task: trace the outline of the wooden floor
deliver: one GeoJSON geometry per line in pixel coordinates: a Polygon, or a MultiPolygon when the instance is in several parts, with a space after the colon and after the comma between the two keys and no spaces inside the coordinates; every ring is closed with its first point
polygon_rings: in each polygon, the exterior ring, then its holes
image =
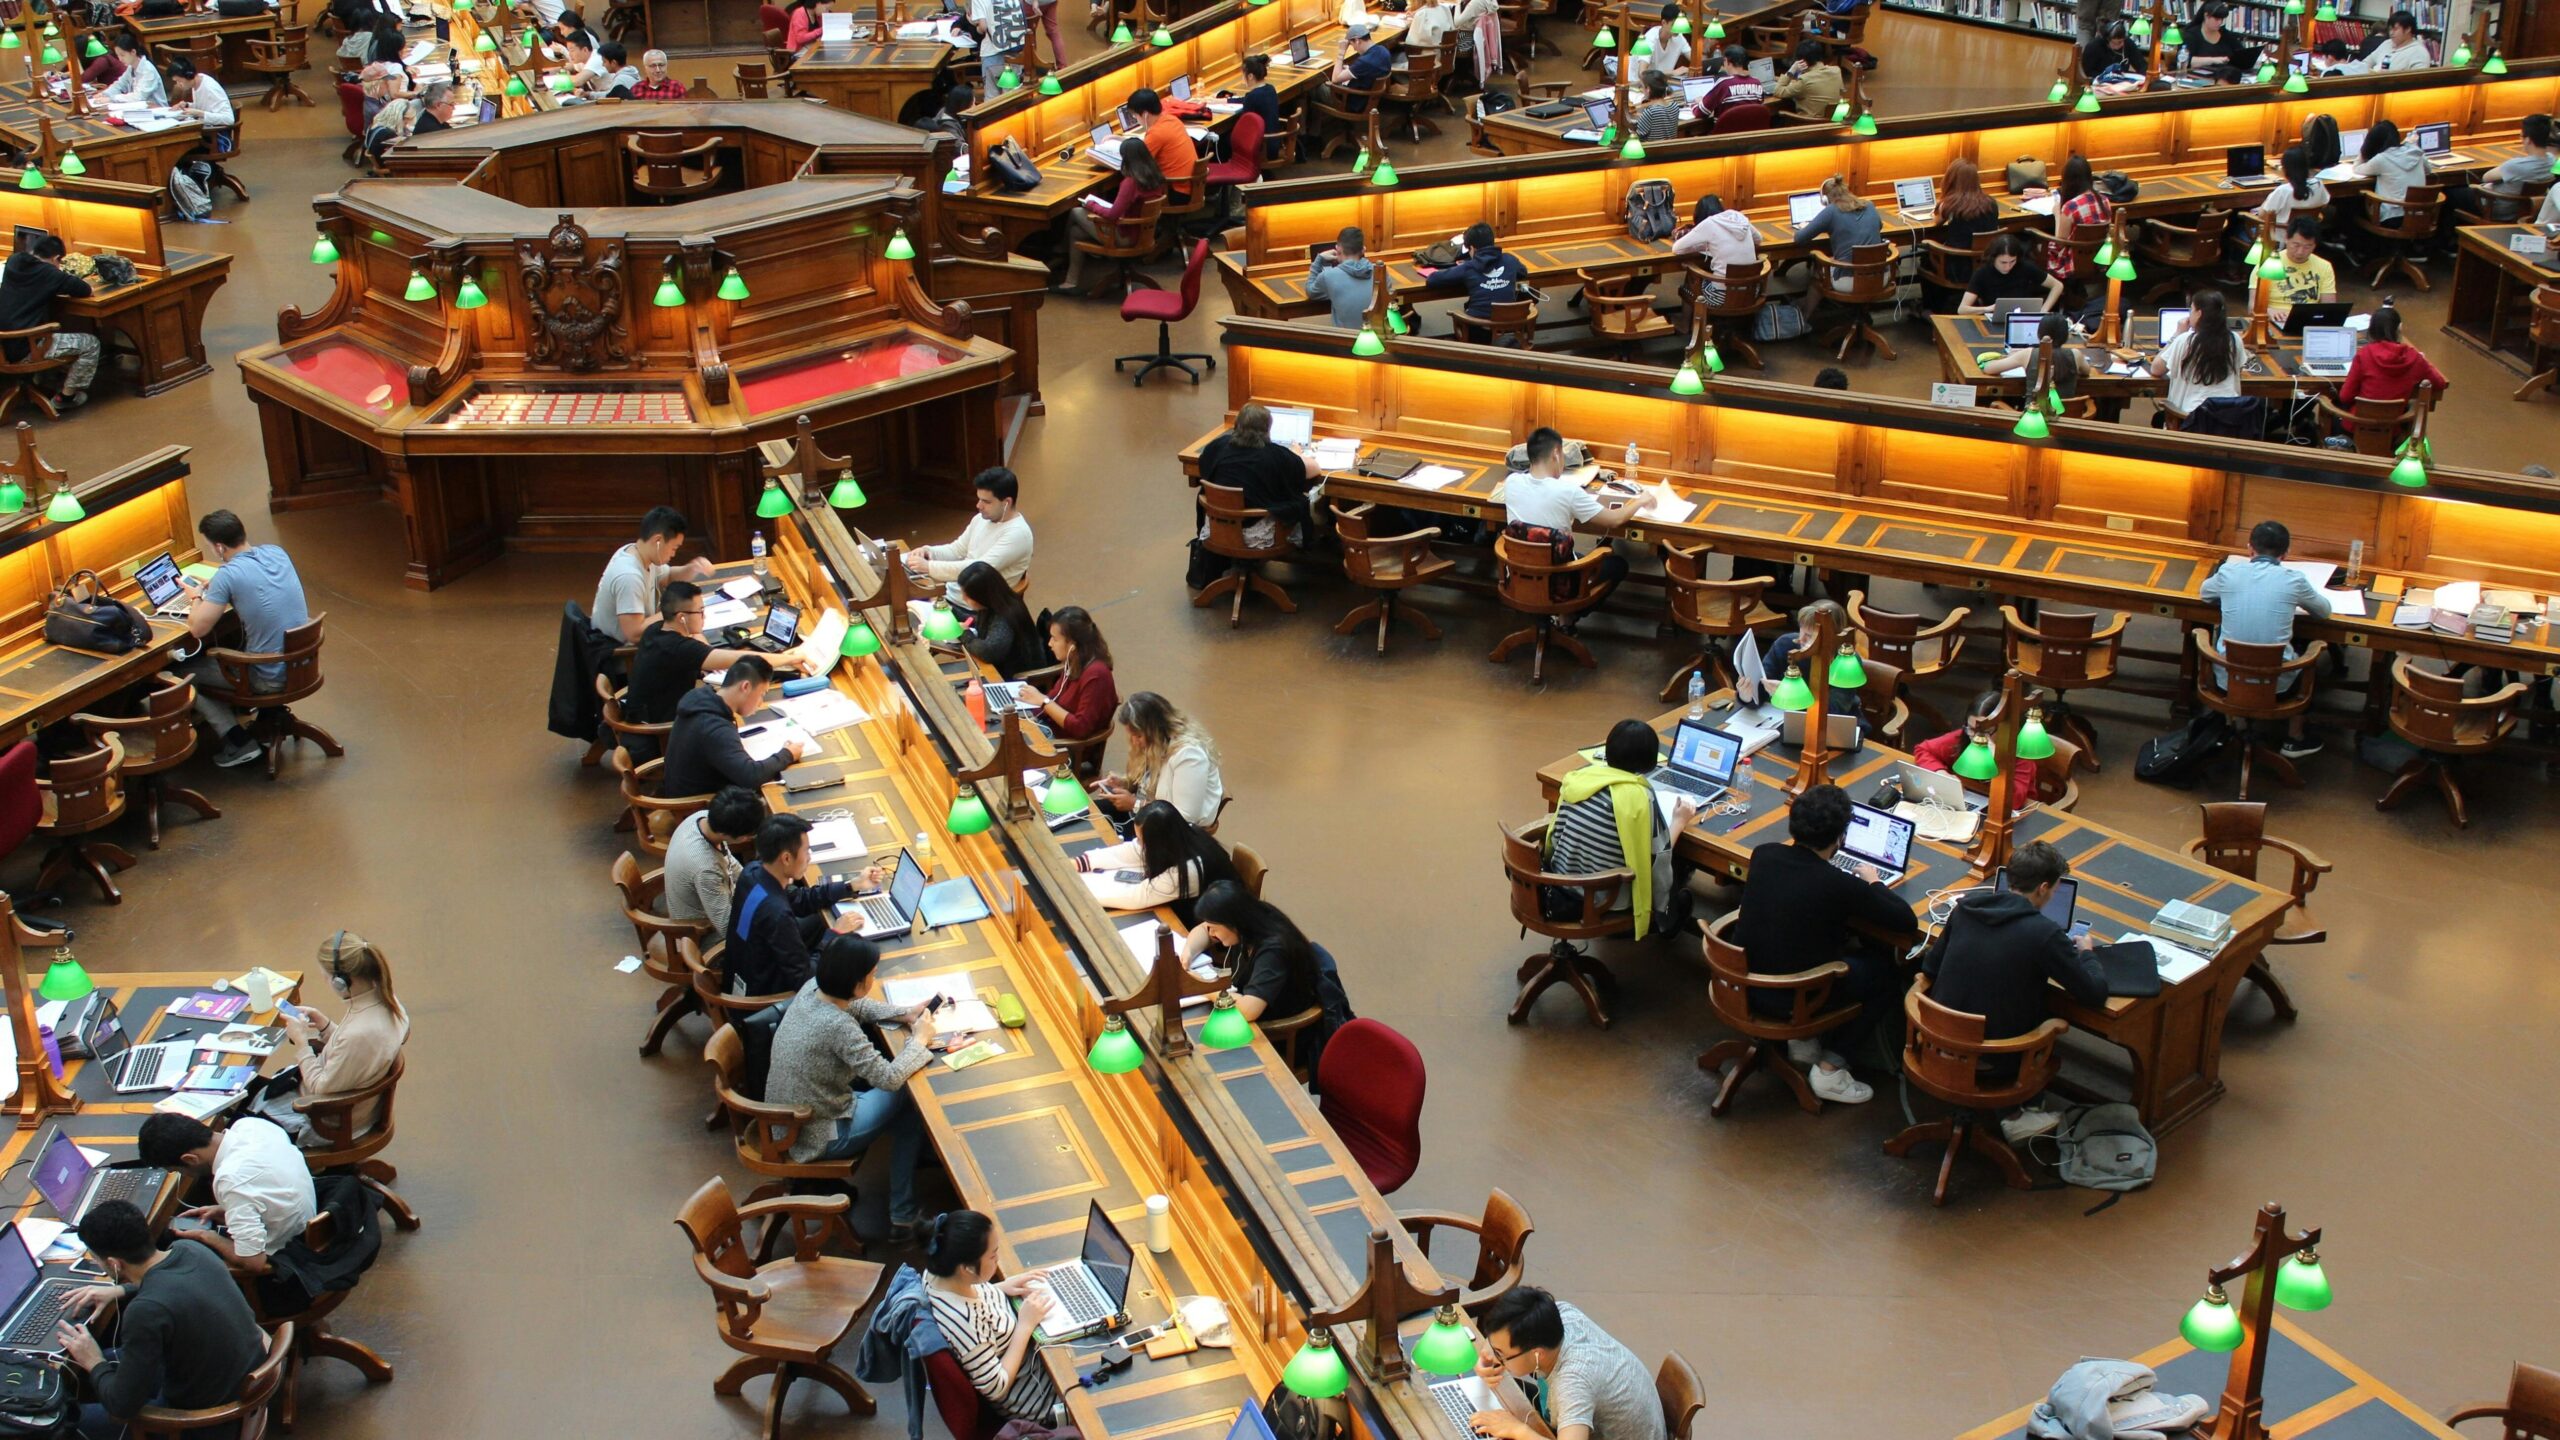
{"type": "MultiPolygon", "coordinates": [[[[2498,1393],[2512,1358],[2560,1362],[2550,1198],[2560,1187],[2549,1109],[2560,1086],[2560,975],[2550,963],[2548,880],[2560,855],[2548,774],[2510,761],[2472,771],[2476,825],[2460,834],[2426,801],[2376,816],[2385,777],[2335,743],[2275,805],[2274,827],[2337,861],[2318,913],[2334,940],[2278,957],[2305,1018],[2281,1029],[2245,994],[2224,1065],[2230,1096],[2166,1143],[2159,1184],[2093,1216],[2087,1192],[1996,1193],[1972,1170],[1945,1211],[1928,1207],[1924,1166],[1883,1157],[1901,1099],[1810,1118],[1763,1090],[1714,1123],[1694,1057],[1715,1036],[1694,951],[1620,947],[1621,1023],[1596,1033],[1560,994],[1520,1029],[1502,1022],[1523,941],[1505,915],[1494,826],[1534,812],[1533,767],[1641,713],[1679,656],[1633,616],[1585,627],[1601,665],[1529,691],[1524,668],[1484,662],[1502,619],[1477,601],[1426,595],[1449,635],[1377,658],[1328,626],[1356,601],[1337,576],[1282,572],[1303,613],[1250,612],[1241,631],[1189,606],[1180,582],[1190,506],[1169,455],[1220,420],[1224,385],[1130,387],[1107,362],[1154,339],[1099,303],[1056,301],[1043,314],[1050,415],[1025,427],[1015,459],[1040,542],[1036,603],[1091,607],[1114,645],[1124,689],[1154,688],[1199,711],[1222,746],[1235,805],[1225,832],[1268,858],[1273,895],[1340,958],[1354,1007],[1413,1036],[1433,1070],[1423,1164],[1402,1202],[1471,1211],[1500,1183],[1537,1219],[1528,1267],[1648,1358],[1678,1347],[1707,1378],[1710,1436],[1950,1436],[2034,1398],[2077,1356],[2138,1354],[2162,1341],[2270,1197],[2319,1226],[2339,1300],[2305,1327],[2437,1412],[2498,1393]]],[[[724,1153],[698,1123],[708,1089],[686,1043],[638,1061],[651,988],[612,969],[630,942],[609,897],[611,786],[541,725],[560,602],[589,596],[602,557],[509,557],[430,597],[400,588],[397,517],[373,506],[268,520],[254,414],[230,368],[148,402],[118,396],[43,432],[48,457],[82,475],[165,440],[195,443],[198,508],[231,505],[290,547],[331,633],[328,688],[307,708],[350,746],[343,761],[291,756],[278,783],[206,770],[222,821],[179,820],[127,880],[125,906],[68,905],[83,960],[104,970],[307,963],[334,927],[359,929],[391,954],[417,1024],[395,1158],[427,1228],[399,1238],[332,1324],[382,1349],[401,1378],[375,1390],[328,1364],[307,1379],[301,1434],[314,1437],[721,1436],[753,1433],[750,1409],[708,1393],[723,1361],[673,1213],[724,1153]]],[[[303,199],[343,180],[335,112],[250,112],[249,202],[193,238],[241,257],[207,324],[218,355],[273,338],[276,308],[324,299],[303,199]]],[[[2552,408],[2508,404],[2488,365],[2435,340],[2426,300],[2416,330],[2457,383],[2438,451],[2448,463],[2516,465],[2560,450],[2552,408]]],[[[2162,709],[2098,700],[2105,773],[2083,782],[2085,812],[2159,843],[2181,843],[2229,779],[2188,794],[2134,784],[2125,771],[2162,709]]],[[[1980,33],[1924,26],[1941,51],[1892,24],[1880,98],[1909,105],[1980,33]]],[[[897,1396],[861,1425],[807,1386],[791,1434],[896,1436],[897,1396]]],[[[1919,394],[1935,362],[1913,326],[1902,364],[1853,368],[1860,387],[1919,394]]],[[[963,516],[898,508],[884,483],[867,524],[941,539],[963,516]]],[[[1176,340],[1208,349],[1215,296],[1176,340]]],[[[1808,378],[1813,356],[1777,346],[1774,372],[1808,378]]],[[[31,854],[0,878],[26,885],[31,854]]]]}

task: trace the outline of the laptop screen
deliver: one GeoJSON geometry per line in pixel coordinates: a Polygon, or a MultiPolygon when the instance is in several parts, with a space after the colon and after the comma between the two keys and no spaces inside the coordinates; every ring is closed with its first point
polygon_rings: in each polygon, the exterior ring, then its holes
{"type": "Polygon", "coordinates": [[[1593,101],[1586,105],[1586,115],[1592,127],[1596,129],[1604,129],[1611,124],[1614,114],[1614,102],[1607,100],[1593,101]]]}
{"type": "Polygon", "coordinates": [[[1820,214],[1826,203],[1820,191],[1790,196],[1788,203],[1790,224],[1794,229],[1800,229],[1809,224],[1820,214]]]}
{"type": "Polygon", "coordinates": [[[1292,36],[1289,42],[1291,64],[1302,65],[1307,63],[1311,54],[1310,44],[1306,36],[1292,36]]]}
{"type": "Polygon", "coordinates": [[[1131,1281],[1134,1250],[1112,1223],[1097,1200],[1089,1203],[1089,1216],[1081,1253],[1081,1258],[1109,1299],[1115,1312],[1124,1307],[1131,1281]]]}
{"type": "Polygon", "coordinates": [[[1774,84],[1776,76],[1774,60],[1766,58],[1750,60],[1746,67],[1747,72],[1765,85],[1774,84]]]}
{"type": "Polygon", "coordinates": [[[1116,150],[1117,134],[1108,123],[1094,125],[1089,133],[1090,146],[1098,152],[1108,147],[1116,150]]]}
{"type": "Polygon", "coordinates": [[[2188,308],[2164,308],[2159,315],[2159,344],[2164,348],[2187,328],[2192,311],[2188,308]]]}
{"type": "MultiPolygon", "coordinates": [[[[2042,914],[2067,932],[2075,922],[2077,881],[2065,876],[2057,881],[2054,892],[2040,909],[2042,914]]],[[[2012,893],[2012,888],[2005,866],[1995,877],[1995,888],[2002,893],[2012,893]]]]}
{"type": "Polygon", "coordinates": [[[1934,179],[1926,177],[1894,181],[1894,187],[1897,207],[1907,213],[1933,211],[1935,203],[1934,179]]]}
{"type": "Polygon", "coordinates": [[[798,608],[790,604],[777,602],[770,607],[763,633],[767,638],[786,645],[796,642],[798,627],[798,608]]]}
{"type": "Polygon", "coordinates": [[[165,551],[136,571],[136,579],[152,606],[161,607],[176,599],[182,590],[181,573],[170,552],[165,551]]]}
{"type": "Polygon", "coordinates": [[[1674,732],[1669,763],[1674,767],[1717,784],[1730,784],[1741,752],[1739,739],[1722,730],[1684,720],[1674,732]]]}
{"type": "Polygon", "coordinates": [[[1142,129],[1135,115],[1127,106],[1123,105],[1116,110],[1118,129],[1125,134],[1138,134],[1142,129]]]}
{"type": "Polygon", "coordinates": [[[1271,423],[1269,438],[1271,443],[1285,447],[1304,446],[1312,442],[1312,426],[1314,415],[1312,409],[1291,407],[1272,407],[1270,411],[1271,423]]]}
{"type": "Polygon", "coordinates": [[[2360,157],[2362,145],[2368,130],[2361,128],[2342,132],[2340,136],[2340,149],[2342,161],[2352,164],[2360,157]]]}
{"type": "Polygon", "coordinates": [[[13,1221],[0,1229],[0,1308],[13,1307],[41,1278],[41,1269],[17,1224],[13,1221]]]}
{"type": "Polygon", "coordinates": [[[1191,82],[1188,76],[1174,78],[1169,88],[1172,99],[1188,102],[1191,98],[1191,82]]]}
{"type": "Polygon", "coordinates": [[[1853,802],[1850,822],[1842,846],[1854,857],[1887,870],[1900,871],[1907,868],[1910,847],[1916,831],[1914,823],[1882,810],[1853,802]]]}
{"type": "Polygon", "coordinates": [[[1691,107],[1698,105],[1715,83],[1713,77],[1688,77],[1681,82],[1684,104],[1691,107]]]}
{"type": "Polygon", "coordinates": [[[2265,147],[2261,145],[2231,146],[2226,152],[2226,174],[2231,177],[2254,177],[2264,173],[2265,147]]]}
{"type": "Polygon", "coordinates": [[[36,1159],[33,1170],[33,1184],[57,1215],[67,1220],[75,1210],[93,1168],[79,1147],[64,1131],[57,1127],[36,1159]]]}
{"type": "Polygon", "coordinates": [[[2418,148],[2424,153],[2431,156],[2446,154],[2452,150],[2450,123],[2420,124],[2414,128],[2413,137],[2418,148]]]}
{"type": "Polygon", "coordinates": [[[2011,348],[2036,348],[2039,344],[2044,313],[2035,311],[2011,311],[2006,318],[2005,344],[2011,348]]]}
{"type": "Polygon", "coordinates": [[[2302,334],[2304,362],[2308,365],[2348,366],[2353,359],[2356,347],[2354,332],[2342,326],[2306,326],[2302,334]]]}

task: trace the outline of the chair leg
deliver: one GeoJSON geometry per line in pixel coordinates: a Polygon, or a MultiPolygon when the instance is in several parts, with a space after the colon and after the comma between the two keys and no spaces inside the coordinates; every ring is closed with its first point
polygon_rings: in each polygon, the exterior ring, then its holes
{"type": "Polygon", "coordinates": [[[1988,1117],[1974,1116],[1959,1122],[1967,1147],[1993,1164],[2010,1189],[2027,1190],[2034,1188],[2032,1178],[2014,1147],[2010,1145],[1996,1123],[1988,1117]]]}
{"type": "Polygon", "coordinates": [[[2273,972],[2270,962],[2263,952],[2250,965],[2244,978],[2256,984],[2273,1005],[2276,1017],[2282,1024],[2298,1022],[2299,1013],[2283,983],[2273,972]]]}
{"type": "Polygon", "coordinates": [[[2512,399],[2522,401],[2542,390],[2560,382],[2560,368],[2542,370],[2531,377],[2513,393],[2512,399]]]}
{"type": "Polygon", "coordinates": [[[2097,755],[2097,737],[2088,722],[2076,712],[2065,708],[2062,715],[2062,729],[2078,748],[2077,764],[2084,765],[2091,773],[2098,773],[2101,767],[2097,755]]]}
{"type": "Polygon", "coordinates": [[[123,896],[111,878],[113,872],[131,868],[136,862],[135,857],[120,847],[104,841],[65,840],[53,848],[39,877],[37,889],[49,891],[57,888],[59,880],[76,870],[88,875],[97,888],[105,904],[121,905],[123,896]]]}
{"type": "Polygon", "coordinates": [[[308,1358],[332,1358],[351,1364],[371,1382],[388,1382],[394,1379],[393,1367],[370,1348],[357,1341],[321,1330],[315,1321],[312,1326],[299,1332],[299,1343],[308,1358]]]}
{"type": "Polygon", "coordinates": [[[1228,572],[1196,594],[1192,603],[1195,608],[1206,608],[1222,598],[1243,588],[1245,577],[1239,568],[1231,568],[1228,572]]]}
{"type": "Polygon", "coordinates": [[[1729,1039],[1716,1044],[1698,1057],[1698,1068],[1709,1073],[1724,1072],[1722,1081],[1709,1107],[1710,1117],[1722,1119],[1726,1114],[1742,1081],[1763,1062],[1763,1051],[1755,1044],[1745,1039],[1729,1039]]]}
{"type": "Polygon", "coordinates": [[[411,1205],[387,1184],[370,1176],[364,1176],[364,1184],[375,1193],[381,1208],[392,1215],[396,1228],[407,1233],[414,1233],[422,1227],[422,1220],[411,1205]]]}
{"type": "Polygon", "coordinates": [[[2426,781],[2434,764],[2434,756],[2421,754],[2402,767],[2384,794],[2375,801],[2376,811],[2388,811],[2401,802],[2408,793],[2426,781]]]}
{"type": "Polygon", "coordinates": [[[851,1413],[861,1416],[876,1414],[876,1403],[866,1390],[850,1375],[832,1363],[819,1361],[804,1368],[803,1376],[834,1391],[844,1400],[851,1413]]]}
{"type": "Polygon", "coordinates": [[[675,1025],[688,1015],[701,1013],[700,1001],[688,986],[670,985],[659,1001],[657,1016],[638,1050],[642,1057],[653,1057],[661,1051],[664,1041],[675,1025]]]}
{"type": "Polygon", "coordinates": [[[762,1440],[779,1440],[783,1408],[789,1386],[803,1374],[802,1366],[790,1363],[782,1363],[775,1369],[763,1417],[762,1440]]]}
{"type": "Polygon", "coordinates": [[[1943,1206],[1954,1154],[1961,1144],[1958,1122],[1950,1117],[1915,1123],[1883,1143],[1884,1153],[1897,1158],[1906,1157],[1921,1144],[1943,1142],[1946,1147],[1933,1193],[1933,1204],[1943,1206]]]}
{"type": "Polygon", "coordinates": [[[1660,691],[1658,698],[1664,702],[1671,702],[1681,694],[1689,677],[1704,668],[1708,661],[1703,654],[1673,672],[1660,691]]]}
{"type": "Polygon", "coordinates": [[[2264,743],[2253,735],[2243,754],[2243,793],[2240,798],[2246,799],[2245,793],[2252,757],[2261,761],[2269,767],[2277,780],[2288,788],[2301,789],[2304,784],[2294,763],[2273,746],[2264,743]]]}
{"type": "Polygon", "coordinates": [[[1507,1017],[1510,1024],[1522,1024],[1535,1003],[1549,986],[1562,982],[1579,993],[1590,1017],[1599,1028],[1609,1028],[1612,1022],[1602,990],[1615,991],[1615,979],[1605,964],[1559,939],[1546,952],[1529,957],[1517,971],[1522,986],[1507,1017]]]}
{"type": "Polygon", "coordinates": [[[712,1387],[716,1395],[727,1397],[739,1395],[748,1380],[773,1373],[781,1367],[782,1361],[766,1357],[746,1356],[736,1361],[715,1380],[712,1387]]]}

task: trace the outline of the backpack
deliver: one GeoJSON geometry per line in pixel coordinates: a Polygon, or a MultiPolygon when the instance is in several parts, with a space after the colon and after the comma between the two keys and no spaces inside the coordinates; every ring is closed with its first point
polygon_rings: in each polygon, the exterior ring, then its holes
{"type": "Polygon", "coordinates": [[[1625,208],[1626,233],[1633,241],[1648,242],[1669,239],[1678,227],[1675,189],[1668,180],[1650,179],[1637,182],[1628,192],[1625,208]]]}
{"type": "Polygon", "coordinates": [[[0,1350],[0,1437],[23,1440],[27,1437],[70,1437],[78,1434],[78,1407],[64,1371],[48,1363],[44,1357],[19,1350],[0,1350]]]}
{"type": "MultiPolygon", "coordinates": [[[[168,186],[174,207],[184,219],[200,220],[212,214],[212,202],[203,177],[192,173],[190,164],[182,163],[171,170],[168,186]]],[[[201,167],[209,172],[209,165],[201,167]]]]}
{"type": "Polygon", "coordinates": [[[2137,779],[2182,787],[2192,784],[2231,739],[2231,729],[2221,715],[2203,711],[2179,729],[2146,741],[2139,750],[2133,771],[2137,779]]]}
{"type": "Polygon", "coordinates": [[[1487,117],[1512,111],[1519,107],[1519,98],[1507,90],[1487,89],[1480,98],[1479,107],[1481,116],[1487,117]]]}
{"type": "Polygon", "coordinates": [[[1447,269],[1460,263],[1465,257],[1456,244],[1443,241],[1415,251],[1413,257],[1415,263],[1422,268],[1434,270],[1447,269]]]}
{"type": "Polygon", "coordinates": [[[1008,139],[990,149],[987,157],[990,170],[1003,190],[1018,193],[1035,189],[1041,184],[1042,176],[1040,169],[1018,142],[1008,139]]]}
{"type": "Polygon", "coordinates": [[[1786,300],[1773,299],[1765,303],[1754,319],[1754,339],[1761,341],[1776,341],[1798,338],[1809,333],[1809,325],[1802,311],[1786,300]]]}
{"type": "Polygon", "coordinates": [[[2125,1103],[2109,1103],[2069,1109],[2052,1137],[2059,1149],[2054,1168],[2065,1184],[2097,1190],[2123,1192],[2147,1187],[2157,1175],[2156,1141],[2142,1125],[2135,1107],[2125,1103]]]}

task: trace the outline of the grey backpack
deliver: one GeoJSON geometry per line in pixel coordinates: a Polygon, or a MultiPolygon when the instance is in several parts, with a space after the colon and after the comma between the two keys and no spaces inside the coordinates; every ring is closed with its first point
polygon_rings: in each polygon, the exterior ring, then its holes
{"type": "Polygon", "coordinates": [[[2054,1167],[2066,1184],[2098,1190],[2121,1192],[2145,1188],[2157,1175],[2157,1145],[2131,1104],[2110,1103],[2070,1109],[2053,1135],[2059,1151],[2054,1167]]]}
{"type": "Polygon", "coordinates": [[[1640,242],[1647,242],[1670,239],[1679,228],[1674,187],[1666,180],[1650,179],[1637,182],[1628,191],[1625,208],[1625,226],[1629,237],[1640,242]]]}

